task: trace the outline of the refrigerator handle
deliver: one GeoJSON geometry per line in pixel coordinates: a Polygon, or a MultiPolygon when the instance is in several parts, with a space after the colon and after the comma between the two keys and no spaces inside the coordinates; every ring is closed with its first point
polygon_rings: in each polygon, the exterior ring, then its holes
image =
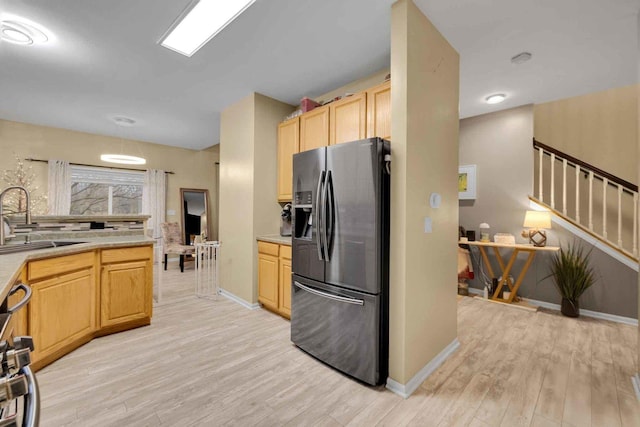
{"type": "Polygon", "coordinates": [[[324,220],[324,231],[325,253],[325,260],[329,262],[331,257],[330,253],[333,241],[334,227],[334,199],[332,177],[332,172],[328,170],[324,190],[324,200],[323,205],[329,208],[325,211],[326,217],[324,220]]]}
{"type": "Polygon", "coordinates": [[[323,242],[322,242],[324,234],[322,224],[322,214],[321,216],[322,207],[324,204],[321,198],[323,191],[323,183],[325,176],[325,171],[322,171],[319,176],[317,186],[316,196],[315,215],[314,222],[315,220],[316,240],[317,248],[319,260],[323,261],[324,259],[323,255],[324,249],[323,242]]]}
{"type": "Polygon", "coordinates": [[[324,292],[320,291],[304,285],[294,280],[294,285],[299,288],[305,291],[315,295],[336,301],[357,305],[364,306],[364,300],[352,298],[345,297],[324,292]]]}

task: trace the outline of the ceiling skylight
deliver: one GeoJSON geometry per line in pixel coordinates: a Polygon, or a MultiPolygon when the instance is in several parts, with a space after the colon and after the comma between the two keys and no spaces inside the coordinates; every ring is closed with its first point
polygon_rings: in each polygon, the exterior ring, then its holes
{"type": "Polygon", "coordinates": [[[160,45],[184,55],[190,57],[257,0],[194,0],[173,24],[166,35],[160,41],[160,45]]]}

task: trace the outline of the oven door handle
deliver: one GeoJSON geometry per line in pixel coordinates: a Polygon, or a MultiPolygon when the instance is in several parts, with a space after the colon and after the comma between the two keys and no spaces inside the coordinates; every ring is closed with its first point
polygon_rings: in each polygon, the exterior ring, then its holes
{"type": "Polygon", "coordinates": [[[363,306],[364,304],[364,300],[357,299],[353,298],[344,297],[324,292],[319,291],[310,287],[304,285],[294,280],[294,285],[302,290],[306,291],[312,294],[329,299],[350,304],[358,305],[363,306]]]}
{"type": "Polygon", "coordinates": [[[19,283],[12,288],[9,293],[8,296],[14,295],[17,291],[22,290],[25,292],[25,296],[14,306],[8,309],[7,311],[10,315],[18,311],[30,301],[32,294],[31,287],[23,283],[19,283]]]}
{"type": "Polygon", "coordinates": [[[23,366],[22,371],[27,379],[28,387],[28,392],[24,397],[24,414],[23,425],[26,427],[38,427],[40,419],[40,392],[36,378],[29,366],[23,366]]]}

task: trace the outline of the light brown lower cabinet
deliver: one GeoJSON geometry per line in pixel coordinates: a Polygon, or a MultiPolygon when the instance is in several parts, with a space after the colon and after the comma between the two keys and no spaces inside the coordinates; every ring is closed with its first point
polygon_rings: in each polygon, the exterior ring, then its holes
{"type": "Polygon", "coordinates": [[[152,246],[142,246],[88,251],[75,254],[49,258],[29,262],[24,276],[32,291],[31,301],[18,314],[26,310],[26,314],[15,328],[14,335],[32,335],[35,347],[31,357],[33,370],[38,370],[96,337],[149,324],[152,312],[152,246]]]}
{"type": "Polygon", "coordinates": [[[98,303],[96,268],[96,254],[94,250],[81,253],[29,262],[27,279],[32,291],[32,296],[27,308],[28,312],[27,330],[29,335],[33,337],[34,347],[32,354],[32,363],[35,369],[44,366],[92,339],[99,325],[96,312],[98,303]]]}
{"type": "Polygon", "coordinates": [[[115,331],[119,326],[137,322],[149,324],[152,313],[152,290],[153,282],[152,255],[151,248],[143,247],[130,250],[112,249],[102,251],[102,260],[100,318],[100,330],[115,331]]]}
{"type": "Polygon", "coordinates": [[[258,300],[263,306],[271,311],[275,312],[288,319],[291,317],[291,246],[259,241],[258,244],[258,300]]]}

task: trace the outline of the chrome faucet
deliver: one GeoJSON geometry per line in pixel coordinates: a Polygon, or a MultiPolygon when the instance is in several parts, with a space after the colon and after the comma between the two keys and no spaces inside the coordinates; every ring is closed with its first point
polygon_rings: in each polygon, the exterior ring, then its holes
{"type": "Polygon", "coordinates": [[[0,229],[0,246],[5,245],[5,231],[4,227],[3,206],[3,200],[5,195],[8,191],[16,189],[21,190],[25,193],[26,197],[26,224],[31,224],[30,196],[28,191],[25,187],[19,186],[10,186],[3,190],[0,194],[0,222],[2,222],[0,229]]]}

